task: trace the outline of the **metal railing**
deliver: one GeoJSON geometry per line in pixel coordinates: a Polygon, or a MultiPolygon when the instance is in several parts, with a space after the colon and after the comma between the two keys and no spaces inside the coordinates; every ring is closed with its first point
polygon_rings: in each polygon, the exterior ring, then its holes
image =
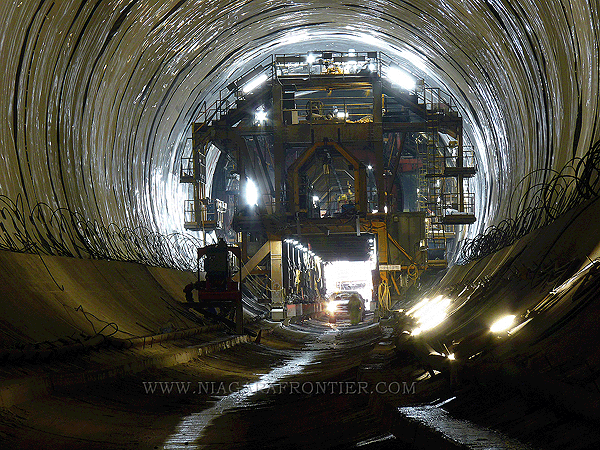
{"type": "Polygon", "coordinates": [[[180,177],[181,180],[188,179],[195,179],[194,162],[194,157],[184,157],[181,162],[180,177]]]}
{"type": "MultiPolygon", "coordinates": [[[[347,75],[376,75],[385,76],[390,68],[397,65],[392,58],[383,52],[350,52],[321,51],[301,54],[276,54],[267,56],[257,64],[219,91],[218,99],[209,104],[203,102],[201,106],[198,121],[206,123],[222,118],[241,100],[252,94],[243,92],[244,83],[252,78],[250,75],[264,73],[271,79],[276,79],[280,77],[311,77],[317,75],[339,75],[343,77],[347,75]]],[[[418,104],[424,105],[427,112],[432,114],[456,112],[458,107],[454,96],[438,87],[430,87],[421,79],[416,79],[414,92],[418,99],[418,104]]]]}
{"type": "Polygon", "coordinates": [[[424,85],[422,89],[417,91],[417,94],[419,99],[419,103],[424,105],[428,114],[442,114],[457,113],[457,103],[454,97],[449,93],[447,93],[438,87],[431,87],[424,85]]]}
{"type": "MultiPolygon", "coordinates": [[[[476,161],[473,146],[467,146],[462,148],[462,155],[459,155],[459,149],[436,144],[432,144],[427,147],[427,151],[420,155],[423,159],[426,172],[428,176],[439,175],[440,177],[447,176],[456,176],[457,170],[446,171],[447,168],[455,169],[466,168],[476,168],[476,161]]],[[[473,172],[465,175],[472,176],[473,172]]]]}
{"type": "Polygon", "coordinates": [[[475,206],[475,198],[474,193],[468,192],[456,193],[457,192],[445,193],[441,194],[441,204],[443,209],[442,216],[461,215],[470,215],[474,214],[475,206]]]}
{"type": "Polygon", "coordinates": [[[223,228],[224,220],[224,216],[227,211],[227,203],[218,199],[211,201],[205,199],[202,201],[197,202],[200,210],[196,212],[196,202],[193,200],[185,200],[184,207],[184,217],[185,223],[193,223],[198,224],[198,226],[209,228],[223,228]]]}
{"type": "Polygon", "coordinates": [[[333,75],[345,77],[346,76],[369,76],[374,74],[381,73],[381,69],[380,60],[378,52],[349,52],[327,51],[317,51],[301,54],[275,54],[273,60],[276,77],[305,77],[333,75]]]}
{"type": "MultiPolygon", "coordinates": [[[[373,97],[355,97],[333,98],[325,97],[312,97],[307,100],[305,104],[294,108],[281,108],[284,113],[294,111],[298,111],[298,122],[325,120],[342,123],[365,122],[373,122],[373,97]]],[[[282,104],[286,101],[282,98],[282,104]]]]}
{"type": "Polygon", "coordinates": [[[213,121],[218,121],[237,105],[237,102],[246,98],[255,92],[249,92],[245,93],[243,90],[245,83],[253,80],[249,75],[254,73],[256,77],[265,72],[270,80],[274,78],[273,66],[274,67],[273,61],[274,57],[269,55],[240,76],[236,78],[224,88],[219,90],[218,98],[208,105],[206,101],[202,103],[197,121],[203,123],[209,124],[213,121]]]}
{"type": "MultiPolygon", "coordinates": [[[[458,113],[458,104],[454,96],[438,87],[431,87],[423,79],[415,78],[415,87],[413,91],[417,98],[417,104],[424,106],[427,113],[430,114],[453,113],[458,113]]],[[[397,66],[393,58],[383,52],[379,52],[379,56],[380,74],[385,77],[391,68],[397,66]]],[[[407,72],[411,77],[413,75],[407,72]]]]}
{"type": "Polygon", "coordinates": [[[459,155],[459,150],[457,146],[448,146],[449,155],[444,156],[444,167],[476,167],[476,162],[474,150],[473,146],[463,146],[462,153],[462,159],[459,155]]]}

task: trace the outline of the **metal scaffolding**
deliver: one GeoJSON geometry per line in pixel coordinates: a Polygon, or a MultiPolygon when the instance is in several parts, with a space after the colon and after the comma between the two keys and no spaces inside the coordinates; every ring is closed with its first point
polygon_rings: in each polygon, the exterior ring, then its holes
{"type": "Polygon", "coordinates": [[[394,279],[394,273],[403,271],[414,281],[423,270],[445,267],[447,242],[455,237],[458,226],[475,222],[473,196],[468,189],[468,179],[476,173],[472,149],[464,144],[462,119],[452,96],[404,73],[387,55],[377,52],[345,52],[323,51],[304,54],[272,55],[227,85],[211,105],[202,105],[199,122],[193,126],[192,155],[182,162],[181,182],[194,184],[194,198],[188,201],[186,228],[197,229],[232,226],[221,221],[218,213],[228,207],[223,205],[230,191],[212,192],[212,199],[205,198],[207,148],[211,144],[234,160],[240,187],[233,198],[237,209],[232,227],[243,235],[262,233],[272,239],[340,234],[360,236],[362,232],[377,235],[381,280],[394,279]],[[249,179],[255,180],[261,194],[255,209],[245,206],[239,197],[249,179]],[[402,221],[405,214],[413,214],[403,229],[390,225],[402,221]],[[408,83],[403,86],[397,77],[408,83]]]}

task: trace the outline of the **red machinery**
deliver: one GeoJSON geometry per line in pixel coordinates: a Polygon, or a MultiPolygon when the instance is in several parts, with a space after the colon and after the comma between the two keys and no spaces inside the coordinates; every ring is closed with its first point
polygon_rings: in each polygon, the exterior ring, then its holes
{"type": "Polygon", "coordinates": [[[209,317],[215,318],[234,329],[237,334],[243,334],[243,315],[241,287],[240,282],[234,281],[230,261],[230,253],[237,257],[238,270],[241,274],[241,250],[235,246],[228,246],[225,241],[219,240],[217,244],[210,245],[202,248],[198,248],[198,281],[188,284],[184,289],[186,296],[186,306],[194,309],[209,317]],[[205,280],[201,280],[200,261],[204,257],[204,264],[205,280]],[[198,302],[194,302],[193,295],[193,290],[197,290],[198,302]],[[235,322],[227,318],[232,312],[235,316],[235,322]]]}

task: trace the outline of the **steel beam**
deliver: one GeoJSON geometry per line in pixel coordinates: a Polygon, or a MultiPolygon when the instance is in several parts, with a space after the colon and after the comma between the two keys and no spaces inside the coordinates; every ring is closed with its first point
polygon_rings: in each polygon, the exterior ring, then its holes
{"type": "Polygon", "coordinates": [[[271,301],[273,305],[280,305],[284,303],[283,284],[282,252],[282,242],[279,240],[269,240],[268,242],[270,247],[271,265],[271,301]]]}
{"type": "Polygon", "coordinates": [[[385,198],[384,171],[383,144],[383,135],[382,114],[383,106],[382,85],[381,80],[373,81],[373,134],[372,138],[373,144],[373,148],[375,155],[375,166],[374,170],[378,199],[378,210],[383,212],[386,200],[385,198]]]}
{"type": "Polygon", "coordinates": [[[270,241],[267,241],[250,259],[241,269],[240,274],[236,274],[233,278],[233,281],[239,282],[246,278],[257,265],[269,254],[270,250],[270,241]],[[241,273],[241,279],[239,278],[241,273]]]}
{"type": "Polygon", "coordinates": [[[274,173],[275,195],[275,210],[276,214],[283,214],[282,201],[282,190],[284,179],[283,173],[285,169],[285,150],[283,142],[283,133],[284,129],[283,124],[282,99],[282,85],[278,83],[274,82],[272,87],[273,105],[273,115],[274,157],[274,173]]]}

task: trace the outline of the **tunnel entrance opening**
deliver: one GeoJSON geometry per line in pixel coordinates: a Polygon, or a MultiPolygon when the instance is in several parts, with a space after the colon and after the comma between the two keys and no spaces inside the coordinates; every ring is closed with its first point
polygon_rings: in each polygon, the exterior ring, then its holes
{"type": "Polygon", "coordinates": [[[345,291],[355,291],[359,293],[365,301],[366,310],[372,310],[372,292],[373,288],[372,277],[372,271],[376,265],[374,260],[371,259],[366,261],[334,261],[326,264],[324,268],[324,273],[328,295],[332,295],[336,292],[345,291]]]}

